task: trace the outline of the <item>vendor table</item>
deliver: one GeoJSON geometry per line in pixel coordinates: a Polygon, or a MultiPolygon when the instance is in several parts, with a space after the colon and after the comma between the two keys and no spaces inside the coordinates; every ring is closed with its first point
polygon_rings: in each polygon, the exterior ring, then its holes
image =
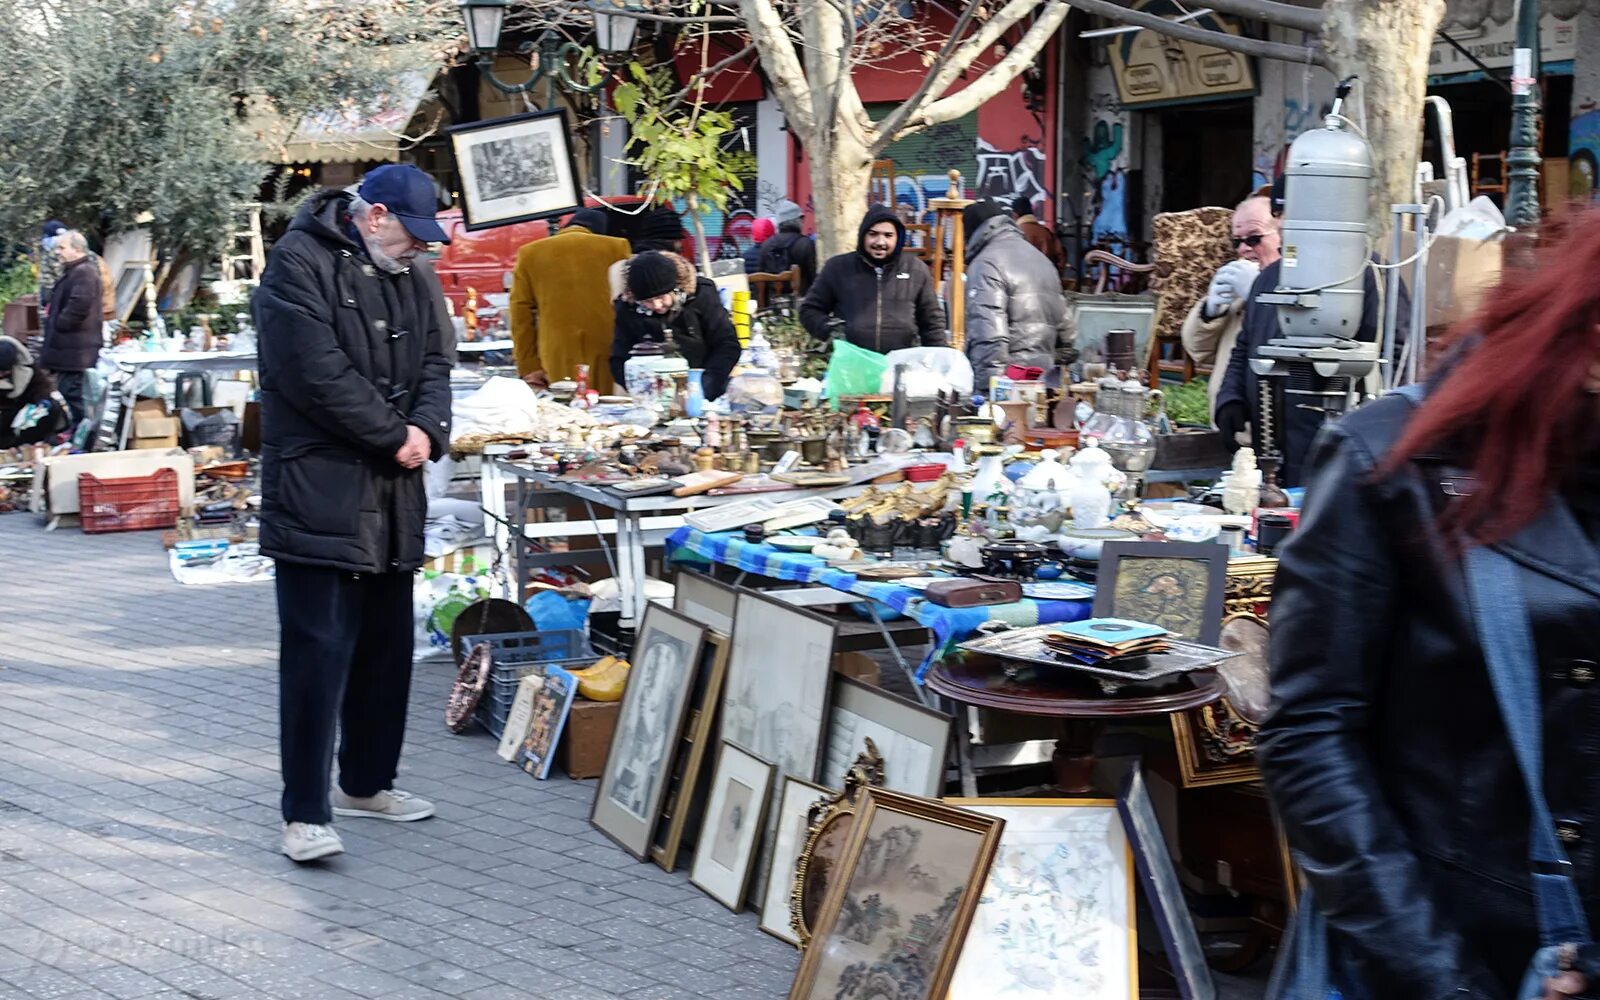
{"type": "MultiPolygon", "coordinates": [[[[219,372],[256,370],[258,364],[256,351],[197,351],[157,352],[123,351],[107,353],[103,356],[113,361],[131,376],[141,371],[219,372]]],[[[122,412],[131,412],[135,397],[136,380],[130,377],[122,381],[122,412]]],[[[125,448],[132,429],[132,420],[124,420],[118,435],[117,449],[125,448]]]]}
{"type": "MultiPolygon", "coordinates": [[[[642,616],[645,600],[645,548],[663,541],[668,531],[685,527],[682,518],[685,513],[752,499],[748,494],[678,497],[670,495],[631,496],[602,485],[561,480],[556,474],[535,469],[525,463],[500,458],[490,462],[486,453],[482,484],[485,510],[498,546],[509,546],[516,586],[513,599],[522,603],[527,570],[541,561],[527,553],[527,541],[562,536],[592,534],[599,538],[605,559],[618,583],[622,626],[632,628],[642,616]],[[541,493],[560,495],[583,505],[589,519],[587,531],[574,522],[530,524],[526,515],[531,498],[541,493]],[[506,510],[505,485],[513,485],[513,504],[506,510]],[[595,508],[610,511],[610,518],[600,518],[595,508]]],[[[760,496],[784,502],[810,498],[841,499],[857,495],[868,487],[862,485],[766,492],[760,496]]],[[[561,557],[543,559],[555,565],[561,557]]]]}
{"type": "MultiPolygon", "coordinates": [[[[1092,773],[1095,762],[1095,740],[1106,720],[1169,714],[1210,704],[1225,695],[1225,683],[1213,669],[1184,674],[1163,684],[1121,688],[1118,692],[1107,694],[1096,677],[1070,668],[1007,670],[1001,661],[988,657],[967,654],[938,661],[925,678],[929,689],[960,704],[1059,720],[1060,730],[1052,760],[1058,785],[1066,795],[1085,795],[1093,792],[1092,773]]],[[[957,745],[964,796],[976,796],[976,781],[970,763],[970,747],[964,739],[957,745]]]]}

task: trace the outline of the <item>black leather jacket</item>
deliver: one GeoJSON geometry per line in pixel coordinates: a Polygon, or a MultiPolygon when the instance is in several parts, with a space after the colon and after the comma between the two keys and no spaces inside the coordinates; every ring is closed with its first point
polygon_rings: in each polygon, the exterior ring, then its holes
{"type": "MultiPolygon", "coordinates": [[[[1472,489],[1472,482],[1441,459],[1415,462],[1404,473],[1378,478],[1373,473],[1414,412],[1409,401],[1391,396],[1362,408],[1324,431],[1311,451],[1309,491],[1298,529],[1282,552],[1272,611],[1272,709],[1259,740],[1263,773],[1295,853],[1335,932],[1335,944],[1353,954],[1366,986],[1379,998],[1508,997],[1538,943],[1527,859],[1529,811],[1466,606],[1458,559],[1444,546],[1434,522],[1450,491],[1472,489]]],[[[1546,795],[1593,924],[1600,925],[1595,844],[1600,821],[1600,551],[1567,500],[1556,500],[1541,517],[1498,547],[1518,563],[1542,677],[1546,795]]]]}

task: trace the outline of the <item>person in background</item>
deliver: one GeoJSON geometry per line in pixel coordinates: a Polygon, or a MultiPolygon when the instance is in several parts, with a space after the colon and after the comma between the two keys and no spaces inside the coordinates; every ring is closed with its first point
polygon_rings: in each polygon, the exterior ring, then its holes
{"type": "Polygon", "coordinates": [[[1066,256],[1059,239],[1053,231],[1033,214],[1032,200],[1026,196],[1018,196],[1012,206],[1020,233],[1028,243],[1045,255],[1055,267],[1058,274],[1066,268],[1066,256]]]}
{"type": "Polygon", "coordinates": [[[946,346],[944,318],[929,268],[916,256],[902,252],[907,231],[893,209],[879,205],[869,209],[860,226],[856,251],[835,256],[826,263],[800,307],[801,322],[813,337],[830,340],[836,320],[842,321],[845,338],[853,345],[880,353],[917,346],[946,346]]]}
{"type": "Polygon", "coordinates": [[[556,235],[528,243],[518,251],[509,302],[513,352],[520,376],[534,388],[544,388],[552,381],[572,378],[579,364],[590,366],[589,386],[601,395],[610,395],[614,389],[606,361],[613,334],[613,313],[608,285],[608,268],[630,256],[628,241],[606,235],[607,219],[603,210],[587,208],[579,210],[556,235]]]}
{"type": "Polygon", "coordinates": [[[625,293],[614,304],[614,335],[609,358],[609,372],[618,385],[625,385],[625,365],[636,345],[645,342],[665,343],[668,333],[690,367],[703,369],[702,388],[707,401],[721,396],[742,350],[731,318],[722,304],[716,285],[709,279],[698,276],[691,263],[671,252],[647,251],[631,258],[625,263],[625,293]]]}
{"type": "Polygon", "coordinates": [[[776,228],[774,221],[766,217],[758,217],[752,222],[749,246],[742,252],[746,274],[760,273],[760,260],[762,243],[775,234],[776,228]]]}
{"type": "Polygon", "coordinates": [[[797,265],[800,269],[800,294],[806,293],[815,281],[817,272],[815,241],[803,232],[803,212],[798,204],[789,200],[781,200],[775,207],[776,233],[760,246],[760,270],[764,273],[782,273],[797,265]]]}
{"type": "Polygon", "coordinates": [[[1003,374],[1008,365],[1037,366],[1047,371],[1076,360],[1071,325],[1058,271],[1048,258],[1024,238],[1017,225],[995,201],[977,201],[962,212],[965,237],[966,354],[973,368],[975,390],[987,394],[992,379],[1003,374]]]}
{"type": "Polygon", "coordinates": [[[309,197],[271,253],[252,303],[259,344],[262,435],[260,553],[275,559],[280,635],[281,852],[300,863],[342,853],[343,843],[330,824],[334,816],[408,822],[432,817],[434,805],[394,787],[406,722],[413,658],[412,577],[423,560],[423,529],[427,506],[423,465],[447,453],[451,412],[450,369],[429,288],[411,265],[430,243],[450,242],[437,220],[434,182],[409,164],[385,164],[367,173],[356,193],[327,189],[309,197]],[[329,789],[337,735],[339,786],[329,789]]]}
{"type": "Polygon", "coordinates": [[[68,228],[60,221],[50,220],[42,225],[38,264],[39,277],[38,292],[38,304],[42,310],[47,310],[55,282],[59,279],[62,271],[62,263],[55,250],[56,238],[68,228]]]}
{"type": "Polygon", "coordinates": [[[69,427],[67,403],[57,391],[50,375],[35,366],[32,357],[23,344],[13,338],[0,336],[0,450],[50,441],[69,427]]]}
{"type": "MultiPolygon", "coordinates": [[[[1508,271],[1429,382],[1420,405],[1404,394],[1380,397],[1323,429],[1310,453],[1306,498],[1297,528],[1281,550],[1271,611],[1271,708],[1258,738],[1260,768],[1296,860],[1327,920],[1331,963],[1351,981],[1333,983],[1345,997],[1482,1000],[1583,995],[1600,982],[1595,945],[1578,947],[1572,971],[1519,991],[1519,979],[1540,942],[1530,858],[1533,812],[1491,681],[1474,618],[1487,604],[1469,600],[1462,562],[1486,560],[1502,571],[1490,610],[1521,606],[1527,622],[1526,656],[1508,656],[1508,666],[1527,670],[1532,745],[1541,746],[1548,829],[1569,861],[1538,864],[1538,872],[1571,874],[1590,927],[1600,926],[1599,796],[1595,793],[1596,711],[1600,696],[1595,637],[1600,627],[1600,281],[1600,215],[1591,209],[1541,230],[1539,259],[1508,271]]],[[[1506,646],[1524,645],[1513,631],[1506,646]]]]}
{"type": "Polygon", "coordinates": [[[63,230],[55,236],[54,250],[63,270],[53,287],[48,313],[44,321],[44,343],[39,355],[39,365],[54,374],[58,390],[67,403],[71,422],[74,427],[87,417],[88,372],[96,366],[104,342],[100,272],[90,257],[84,235],[74,230],[63,230]]]}
{"type": "Polygon", "coordinates": [[[1208,383],[1209,410],[1214,414],[1225,371],[1241,329],[1244,310],[1253,284],[1261,269],[1279,260],[1281,237],[1272,215],[1270,198],[1258,195],[1246,199],[1235,208],[1231,222],[1232,243],[1237,258],[1224,264],[1215,272],[1204,297],[1191,308],[1181,327],[1181,339],[1184,349],[1197,365],[1215,369],[1208,383]]]}

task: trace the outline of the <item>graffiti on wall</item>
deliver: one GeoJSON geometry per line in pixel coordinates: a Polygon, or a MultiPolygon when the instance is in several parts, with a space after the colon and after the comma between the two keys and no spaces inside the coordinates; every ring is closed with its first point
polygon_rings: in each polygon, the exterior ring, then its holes
{"type": "Polygon", "coordinates": [[[1090,220],[1090,241],[1092,245],[1119,255],[1127,255],[1129,239],[1129,230],[1127,212],[1127,170],[1122,166],[1126,123],[1099,118],[1095,123],[1090,135],[1086,140],[1081,164],[1083,180],[1090,200],[1085,213],[1090,220]]]}
{"type": "Polygon", "coordinates": [[[1048,200],[1048,192],[1045,186],[1046,155],[1039,147],[1039,141],[1023,136],[1024,145],[1011,151],[1000,150],[980,137],[976,148],[977,167],[975,182],[977,197],[993,200],[1009,206],[1019,198],[1026,197],[1038,212],[1040,206],[1048,200]]]}
{"type": "Polygon", "coordinates": [[[1580,199],[1594,199],[1597,195],[1597,187],[1600,183],[1600,110],[1588,110],[1574,117],[1570,123],[1569,140],[1569,161],[1570,167],[1568,196],[1580,199]]]}
{"type": "Polygon", "coordinates": [[[1282,131],[1277,141],[1256,150],[1252,176],[1253,186],[1259,187],[1270,183],[1282,172],[1290,143],[1303,132],[1315,127],[1331,109],[1330,101],[1319,104],[1302,101],[1294,97],[1284,97],[1282,108],[1282,131]]]}

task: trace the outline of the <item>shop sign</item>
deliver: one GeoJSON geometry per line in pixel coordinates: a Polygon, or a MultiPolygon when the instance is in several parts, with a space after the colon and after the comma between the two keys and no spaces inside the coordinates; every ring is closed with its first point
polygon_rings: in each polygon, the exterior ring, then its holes
{"type": "MultiPolygon", "coordinates": [[[[1498,22],[1486,16],[1481,25],[1475,28],[1446,25],[1442,30],[1490,69],[1508,69],[1512,67],[1515,47],[1515,19],[1498,22]]],[[[1540,32],[1541,62],[1545,64],[1574,60],[1576,52],[1577,23],[1575,19],[1562,20],[1547,12],[1541,17],[1540,32]]],[[[1429,75],[1435,77],[1482,71],[1481,67],[1441,38],[1436,38],[1430,50],[1429,75]]]]}
{"type": "MultiPolygon", "coordinates": [[[[1256,83],[1249,56],[1181,39],[1172,38],[1148,29],[1109,36],[1110,57],[1122,104],[1137,107],[1198,102],[1256,92],[1256,83]]],[[[1237,25],[1228,17],[1212,13],[1184,22],[1203,29],[1238,36],[1237,25]]],[[[1171,0],[1140,0],[1129,7],[1157,16],[1173,18],[1186,12],[1171,0]]]]}

